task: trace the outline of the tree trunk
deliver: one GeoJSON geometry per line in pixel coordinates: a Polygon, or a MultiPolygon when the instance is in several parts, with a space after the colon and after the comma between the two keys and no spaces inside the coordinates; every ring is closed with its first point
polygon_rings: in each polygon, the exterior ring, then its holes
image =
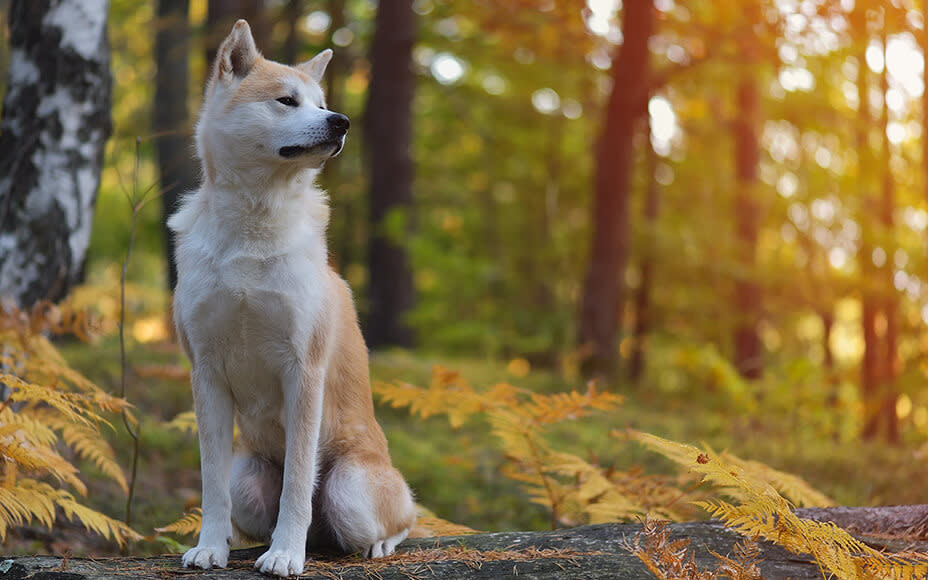
{"type": "Polygon", "coordinates": [[[613,63],[613,88],[607,107],[604,127],[595,151],[596,164],[592,216],[593,229],[590,262],[584,285],[579,324],[578,339],[581,349],[589,351],[584,367],[588,373],[610,373],[616,366],[616,338],[622,321],[624,294],[624,274],[628,250],[628,205],[633,157],[633,139],[637,122],[646,111],[650,70],[648,44],[654,25],[654,0],[640,0],[623,4],[623,42],[613,63]]]}
{"type": "Polygon", "coordinates": [[[155,90],[153,127],[156,134],[156,148],[161,180],[162,202],[162,226],[165,238],[169,289],[173,291],[177,282],[177,271],[175,261],[175,244],[173,234],[166,226],[167,218],[175,212],[182,194],[197,187],[197,173],[192,161],[192,149],[190,141],[191,125],[187,104],[189,73],[188,63],[189,45],[189,27],[188,22],[189,0],[159,0],[157,4],[156,36],[155,47],[157,70],[155,81],[155,90]]]}
{"type": "Polygon", "coordinates": [[[656,178],[658,158],[651,141],[650,123],[646,123],[647,147],[647,191],[644,214],[647,231],[645,239],[649,241],[642,250],[641,278],[635,299],[635,323],[632,352],[629,370],[629,377],[634,383],[638,383],[645,369],[647,348],[646,342],[651,329],[651,295],[653,283],[654,249],[653,237],[659,212],[660,198],[660,190],[656,178]]]}
{"type": "MultiPolygon", "coordinates": [[[[880,76],[881,91],[883,96],[880,123],[882,143],[881,171],[882,177],[882,190],[880,215],[887,258],[883,268],[883,312],[886,319],[885,350],[882,356],[883,366],[881,385],[882,396],[881,411],[882,419],[885,424],[887,442],[897,443],[899,438],[898,416],[896,410],[898,395],[896,381],[899,363],[898,352],[898,331],[899,327],[898,298],[894,283],[894,256],[896,247],[893,242],[894,236],[895,185],[891,167],[891,145],[887,133],[889,121],[889,109],[886,97],[889,91],[888,68],[885,64],[880,76]]],[[[885,22],[882,32],[882,40],[884,63],[887,63],[887,34],[885,22]]]]}
{"type": "Polygon", "coordinates": [[[761,214],[758,197],[760,150],[758,135],[760,124],[759,95],[755,73],[757,47],[753,32],[753,27],[758,11],[752,6],[741,33],[741,48],[744,61],[737,88],[737,103],[738,115],[733,125],[735,150],[736,188],[734,202],[738,256],[741,274],[735,283],[735,302],[736,312],[734,364],[741,376],[750,379],[760,378],[763,370],[763,352],[758,330],[762,309],[762,289],[756,278],[756,252],[761,214]]]}
{"type": "Polygon", "coordinates": [[[375,33],[370,51],[371,77],[364,122],[365,138],[370,164],[370,221],[372,230],[369,245],[369,310],[366,328],[368,344],[373,348],[392,345],[411,346],[413,342],[412,332],[402,317],[412,306],[414,295],[412,275],[406,250],[402,246],[404,233],[385,231],[390,218],[400,211],[407,226],[411,220],[413,169],[411,154],[412,102],[415,82],[411,65],[412,52],[415,36],[415,21],[411,0],[381,0],[377,9],[375,33]]]}
{"type": "Polygon", "coordinates": [[[0,130],[0,295],[14,298],[23,307],[43,299],[60,300],[82,277],[104,154],[105,142],[111,131],[110,109],[111,99],[108,40],[106,33],[107,0],[13,0],[10,11],[11,62],[0,130]]]}
{"type": "Polygon", "coordinates": [[[279,51],[280,57],[280,61],[286,64],[294,64],[301,60],[301,51],[302,41],[300,31],[300,25],[303,14],[304,6],[304,0],[287,0],[283,10],[283,18],[287,25],[287,33],[283,45],[279,51]]]}
{"type": "Polygon", "coordinates": [[[874,235],[870,217],[873,213],[872,186],[871,181],[874,168],[873,154],[870,148],[869,139],[872,122],[870,111],[870,85],[866,57],[869,34],[865,7],[858,4],[851,15],[852,27],[857,48],[858,68],[857,88],[858,92],[858,117],[855,134],[858,163],[858,182],[861,207],[861,246],[858,258],[861,272],[861,297],[862,311],[861,320],[864,343],[864,351],[861,363],[861,388],[864,407],[864,427],[862,435],[865,440],[874,439],[878,434],[881,401],[879,395],[879,366],[880,348],[876,325],[878,314],[878,301],[873,288],[876,275],[873,261],[874,235]]]}

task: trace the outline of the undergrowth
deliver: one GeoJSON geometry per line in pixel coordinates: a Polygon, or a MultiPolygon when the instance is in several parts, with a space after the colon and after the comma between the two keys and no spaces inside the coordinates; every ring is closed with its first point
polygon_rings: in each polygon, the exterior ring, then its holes
{"type": "Polygon", "coordinates": [[[88,314],[69,307],[40,303],[29,311],[22,311],[7,301],[0,305],[0,431],[0,459],[2,463],[0,482],[0,540],[4,539],[10,527],[25,525],[35,521],[47,527],[54,525],[58,509],[68,520],[75,520],[91,531],[122,544],[142,537],[125,524],[85,505],[80,498],[87,495],[87,488],[74,462],[61,453],[62,446],[80,458],[90,462],[124,491],[128,491],[127,482],[116,460],[114,451],[101,432],[104,427],[112,427],[106,417],[125,412],[132,421],[127,401],[106,393],[67,364],[46,335],[68,334],[89,341],[94,333],[94,322],[88,314]]]}

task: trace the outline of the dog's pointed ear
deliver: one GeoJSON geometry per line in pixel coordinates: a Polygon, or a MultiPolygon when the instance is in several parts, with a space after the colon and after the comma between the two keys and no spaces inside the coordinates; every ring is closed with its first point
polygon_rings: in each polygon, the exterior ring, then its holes
{"type": "Polygon", "coordinates": [[[333,51],[330,49],[326,49],[310,60],[297,66],[298,69],[311,77],[316,83],[320,83],[326,68],[333,56],[333,51]]]}
{"type": "Polygon", "coordinates": [[[247,21],[240,19],[235,24],[231,32],[221,45],[217,54],[214,74],[218,79],[230,80],[234,77],[243,78],[249,73],[260,55],[256,47],[252,33],[247,21]]]}

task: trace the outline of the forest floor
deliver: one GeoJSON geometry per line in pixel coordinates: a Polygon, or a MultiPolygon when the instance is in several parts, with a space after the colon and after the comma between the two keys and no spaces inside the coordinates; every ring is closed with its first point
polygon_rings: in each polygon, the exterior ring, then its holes
{"type": "MultiPolygon", "coordinates": [[[[550,441],[559,448],[626,470],[638,466],[648,472],[673,473],[672,465],[634,443],[607,436],[614,429],[634,428],[680,441],[705,444],[797,474],[841,505],[928,503],[928,462],[919,453],[919,440],[894,447],[864,444],[838,435],[829,436],[822,424],[807,420],[803,405],[772,400],[743,411],[726,393],[674,391],[641,387],[615,389],[626,397],[615,412],[574,421],[552,430],[550,441]]],[[[485,424],[452,429],[442,416],[424,420],[379,404],[377,414],[390,442],[394,462],[406,476],[421,503],[442,518],[483,531],[550,530],[550,514],[528,499],[516,482],[504,476],[500,468],[506,463],[485,424]]],[[[199,502],[199,471],[196,435],[165,426],[177,414],[191,409],[190,387],[184,375],[187,363],[175,345],[165,341],[134,345],[129,355],[132,371],[126,392],[141,421],[141,452],[132,526],[144,536],[173,521],[199,502]]],[[[459,359],[408,352],[385,352],[372,355],[371,370],[374,380],[427,384],[434,364],[457,370],[475,386],[503,381],[545,393],[584,387],[553,371],[535,370],[525,375],[524,368],[501,361],[459,359]]],[[[7,554],[45,553],[83,555],[114,554],[114,546],[97,540],[76,526],[64,525],[50,533],[37,527],[11,533],[4,549],[7,554]]],[[[113,335],[93,345],[65,341],[58,347],[73,366],[110,393],[118,391],[120,360],[118,342],[113,335]]],[[[91,466],[82,466],[82,475],[89,487],[88,503],[119,519],[124,515],[125,497],[120,489],[91,466]]],[[[130,465],[130,442],[120,423],[109,434],[123,466],[130,465]]],[[[184,544],[162,537],[135,547],[138,554],[183,550],[184,544]]]]}

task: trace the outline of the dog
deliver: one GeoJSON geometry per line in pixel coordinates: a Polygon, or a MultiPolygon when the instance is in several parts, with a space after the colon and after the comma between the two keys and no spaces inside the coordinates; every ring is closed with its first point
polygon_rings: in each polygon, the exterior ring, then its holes
{"type": "Polygon", "coordinates": [[[327,110],[320,82],[333,53],[328,49],[305,63],[291,67],[267,60],[258,52],[247,21],[239,20],[217,52],[196,131],[196,145],[203,172],[203,186],[187,196],[168,224],[176,236],[179,279],[174,298],[174,320],[179,341],[192,363],[191,380],[201,456],[202,486],[202,526],[198,544],[183,555],[184,567],[226,567],[233,532],[271,544],[254,565],[261,572],[282,577],[303,573],[307,544],[331,542],[344,551],[375,558],[391,554],[416,521],[413,497],[401,474],[392,466],[384,433],[375,419],[368,372],[368,353],[359,327],[350,287],[328,265],[325,234],[329,213],[326,195],[313,184],[325,161],[341,152],[350,123],[347,116],[327,110]],[[233,424],[240,434],[233,447],[233,424]]]}

